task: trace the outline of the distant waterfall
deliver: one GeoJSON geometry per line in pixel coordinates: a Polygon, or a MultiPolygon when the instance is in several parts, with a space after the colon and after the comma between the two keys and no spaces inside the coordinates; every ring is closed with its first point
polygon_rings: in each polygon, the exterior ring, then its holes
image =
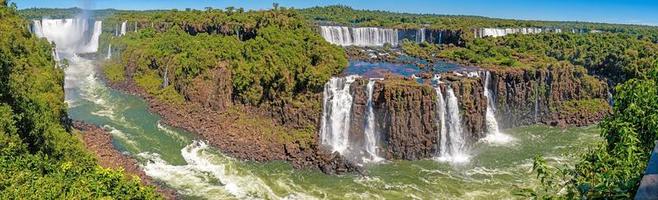
{"type": "Polygon", "coordinates": [[[350,76],[342,78],[336,77],[331,78],[329,82],[325,84],[323,104],[323,112],[321,122],[321,126],[320,135],[322,144],[325,145],[330,146],[332,151],[343,154],[349,145],[349,140],[350,117],[353,98],[350,92],[350,86],[358,76],[350,76]]]}
{"type": "Polygon", "coordinates": [[[92,53],[97,52],[99,39],[102,28],[102,21],[95,21],[91,26],[90,20],[79,18],[74,19],[50,19],[34,20],[32,30],[35,35],[42,38],[46,38],[51,42],[55,43],[58,51],[73,53],[92,53]]]}
{"type": "Polygon", "coordinates": [[[107,60],[111,59],[112,55],[112,53],[111,44],[108,44],[107,54],[106,59],[109,59],[107,60]]]}
{"type": "Polygon", "coordinates": [[[447,86],[446,96],[447,95],[445,102],[443,99],[443,95],[441,94],[440,86],[437,86],[436,92],[441,100],[437,100],[440,124],[446,125],[440,129],[439,137],[440,143],[438,159],[440,161],[446,161],[454,163],[468,162],[469,157],[466,153],[466,145],[464,137],[458,100],[451,86],[447,86]],[[445,110],[440,108],[445,108],[445,110]]]}
{"type": "Polygon", "coordinates": [[[494,100],[494,95],[491,91],[490,87],[491,83],[491,73],[488,71],[486,71],[484,77],[485,77],[484,84],[484,95],[487,101],[487,105],[485,117],[487,128],[487,136],[481,140],[490,143],[503,144],[512,141],[513,139],[512,137],[507,135],[500,132],[496,117],[495,116],[496,108],[496,104],[494,100]]]}
{"type": "Polygon", "coordinates": [[[398,46],[398,30],[394,29],[381,28],[371,27],[357,27],[325,26],[320,26],[321,31],[321,35],[329,42],[333,44],[344,46],[382,46],[387,43],[393,46],[398,46]]]}
{"type": "Polygon", "coordinates": [[[369,162],[375,162],[383,160],[378,154],[377,149],[378,145],[377,143],[378,139],[375,132],[375,122],[376,116],[373,107],[373,99],[372,101],[374,87],[376,80],[382,80],[380,79],[370,79],[367,85],[368,101],[367,99],[366,123],[364,131],[365,140],[364,143],[365,149],[367,153],[370,158],[364,161],[369,162]]]}
{"type": "Polygon", "coordinates": [[[416,41],[417,43],[421,43],[427,41],[426,38],[426,29],[424,28],[419,29],[416,33],[416,41]]]}
{"type": "Polygon", "coordinates": [[[122,22],[121,26],[121,30],[120,35],[122,36],[126,34],[127,30],[127,21],[123,21],[125,22],[122,22]]]}
{"type": "Polygon", "coordinates": [[[558,33],[562,33],[561,29],[557,28],[541,28],[531,27],[528,27],[524,28],[485,28],[477,29],[475,32],[476,37],[480,38],[485,37],[500,37],[505,36],[511,34],[535,34],[547,32],[558,33]]]}

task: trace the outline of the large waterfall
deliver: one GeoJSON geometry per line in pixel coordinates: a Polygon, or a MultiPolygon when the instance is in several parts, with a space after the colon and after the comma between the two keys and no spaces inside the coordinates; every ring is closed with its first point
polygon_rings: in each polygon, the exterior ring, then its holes
{"type": "Polygon", "coordinates": [[[398,46],[398,30],[393,29],[370,27],[353,27],[331,26],[320,26],[321,30],[321,35],[330,43],[343,46],[382,46],[387,43],[393,46],[398,46]]]}
{"type": "Polygon", "coordinates": [[[58,51],[70,53],[92,53],[98,51],[98,43],[102,28],[102,21],[96,21],[92,24],[90,24],[90,20],[79,18],[75,18],[73,19],[49,19],[35,20],[33,21],[32,30],[38,37],[46,38],[51,42],[55,43],[58,51]]]}
{"type": "Polygon", "coordinates": [[[366,104],[363,128],[363,132],[359,133],[358,130],[350,130],[352,120],[352,107],[354,98],[352,95],[352,85],[359,76],[348,76],[346,77],[333,77],[325,86],[323,104],[323,112],[321,121],[320,136],[321,143],[330,148],[332,152],[337,152],[344,156],[354,159],[358,162],[368,163],[377,162],[384,160],[380,155],[380,138],[378,132],[376,122],[377,117],[374,107],[373,93],[376,81],[383,79],[373,78],[369,79],[365,89],[367,94],[367,100],[366,104]],[[352,134],[364,134],[356,136],[356,138],[350,138],[350,131],[352,134]],[[362,142],[357,138],[363,138],[362,142]]]}
{"type": "Polygon", "coordinates": [[[438,84],[435,89],[437,93],[437,108],[440,128],[439,133],[439,145],[438,160],[440,161],[456,163],[468,162],[469,158],[466,152],[466,145],[464,137],[458,100],[451,86],[447,85],[446,97],[444,100],[444,97],[438,84]]]}
{"type": "Polygon", "coordinates": [[[333,151],[343,154],[349,145],[349,134],[351,110],[353,98],[350,92],[350,86],[358,76],[350,76],[342,78],[338,77],[331,78],[329,82],[325,86],[323,104],[323,113],[321,121],[321,130],[320,134],[322,144],[326,145],[331,147],[333,151]]]}
{"type": "Polygon", "coordinates": [[[496,108],[495,98],[494,93],[492,93],[490,88],[491,86],[491,73],[488,71],[486,71],[484,77],[485,77],[484,84],[484,95],[487,101],[487,105],[485,117],[485,121],[487,126],[487,136],[482,140],[489,143],[498,144],[504,144],[509,142],[513,140],[513,138],[507,135],[500,132],[499,128],[495,114],[496,108]]]}
{"type": "Polygon", "coordinates": [[[374,87],[376,80],[382,80],[380,79],[369,79],[367,86],[367,91],[368,97],[367,104],[366,123],[364,132],[365,138],[364,144],[366,152],[370,158],[368,159],[364,159],[364,161],[369,162],[375,162],[383,160],[378,154],[377,147],[378,149],[378,139],[375,130],[376,127],[375,122],[376,117],[373,106],[373,93],[374,87]]]}

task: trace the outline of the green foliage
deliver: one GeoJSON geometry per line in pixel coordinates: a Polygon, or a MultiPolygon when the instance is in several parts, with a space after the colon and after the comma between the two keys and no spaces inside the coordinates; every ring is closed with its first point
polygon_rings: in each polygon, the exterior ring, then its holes
{"type": "MultiPolygon", "coordinates": [[[[278,9],[269,11],[232,12],[211,10],[203,12],[199,11],[139,12],[116,16],[116,21],[148,21],[154,23],[156,28],[147,27],[136,33],[112,40],[114,46],[120,49],[124,49],[121,64],[135,69],[133,76],[141,86],[152,92],[157,90],[156,86],[162,84],[166,73],[170,83],[179,94],[185,94],[184,90],[191,82],[195,78],[206,73],[211,69],[220,67],[221,63],[228,63],[231,71],[234,98],[242,102],[256,105],[275,99],[289,99],[298,94],[321,91],[327,80],[333,75],[340,73],[347,64],[347,60],[341,49],[326,42],[293,10],[278,9]]],[[[117,77],[118,69],[108,69],[108,77],[117,77]]]]}
{"type": "Polygon", "coordinates": [[[125,81],[125,66],[121,65],[121,64],[110,61],[111,62],[106,63],[104,68],[103,69],[105,76],[106,77],[112,82],[118,82],[125,81]]]}
{"type": "Polygon", "coordinates": [[[102,168],[95,163],[95,159],[84,148],[77,136],[72,134],[66,112],[67,107],[64,101],[64,74],[62,68],[56,65],[51,52],[52,47],[46,40],[38,39],[26,30],[26,21],[18,16],[15,9],[0,5],[0,54],[0,199],[22,198],[27,199],[89,199],[106,198],[131,199],[155,199],[159,198],[152,187],[141,186],[138,179],[129,179],[121,172],[102,168]]]}
{"type": "Polygon", "coordinates": [[[572,100],[564,101],[557,110],[561,112],[567,116],[573,116],[579,113],[604,113],[609,110],[608,103],[603,99],[585,99],[581,100],[572,100]]]}
{"type": "Polygon", "coordinates": [[[653,65],[658,62],[658,45],[647,39],[623,33],[578,34],[564,33],[559,34],[513,35],[502,37],[476,39],[468,43],[463,47],[450,47],[430,44],[425,46],[413,43],[403,43],[402,47],[406,54],[430,60],[435,59],[447,59],[456,61],[466,64],[473,64],[484,67],[507,67],[542,68],[564,62],[577,66],[582,66],[586,68],[584,74],[590,73],[608,78],[613,83],[620,83],[632,78],[643,78],[651,70],[653,65]]]}
{"type": "Polygon", "coordinates": [[[658,68],[654,68],[652,73],[648,73],[649,79],[632,79],[616,87],[614,113],[599,124],[602,130],[601,134],[606,140],[601,144],[584,154],[573,168],[560,167],[556,170],[546,166],[541,158],[537,158],[534,169],[538,172],[538,176],[544,185],[543,192],[534,193],[533,195],[544,198],[561,196],[587,198],[597,199],[602,198],[629,199],[633,197],[638,187],[641,177],[654,145],[654,141],[658,138],[658,83],[658,77],[655,72],[658,68]],[[554,191],[566,191],[555,195],[554,191]]]}

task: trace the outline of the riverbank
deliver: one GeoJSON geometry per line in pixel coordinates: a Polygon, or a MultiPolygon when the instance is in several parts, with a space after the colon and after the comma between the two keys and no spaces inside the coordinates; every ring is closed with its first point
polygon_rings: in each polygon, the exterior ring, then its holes
{"type": "Polygon", "coordinates": [[[83,123],[85,122],[76,121],[72,124],[74,128],[82,132],[82,139],[86,148],[95,155],[99,163],[102,167],[119,170],[124,170],[123,172],[130,177],[134,176],[139,178],[141,183],[145,185],[154,186],[157,192],[161,194],[166,199],[176,199],[178,195],[176,191],[162,186],[155,181],[144,172],[139,166],[138,162],[133,158],[118,151],[112,144],[112,135],[106,132],[102,129],[94,125],[83,123]]]}
{"type": "Polygon", "coordinates": [[[217,111],[200,105],[196,103],[187,102],[183,104],[174,105],[164,102],[149,94],[137,85],[130,79],[120,82],[112,82],[105,79],[103,73],[99,73],[108,87],[134,95],[142,98],[147,102],[149,111],[161,115],[163,123],[173,127],[179,128],[198,135],[212,146],[216,147],[224,153],[232,157],[244,160],[263,162],[280,160],[290,162],[294,168],[314,168],[328,174],[341,174],[351,172],[360,171],[359,167],[338,154],[320,147],[316,134],[304,140],[304,144],[295,139],[283,140],[277,137],[276,131],[287,131],[286,127],[276,125],[273,119],[264,116],[253,109],[238,105],[232,105],[223,112],[217,111]]]}

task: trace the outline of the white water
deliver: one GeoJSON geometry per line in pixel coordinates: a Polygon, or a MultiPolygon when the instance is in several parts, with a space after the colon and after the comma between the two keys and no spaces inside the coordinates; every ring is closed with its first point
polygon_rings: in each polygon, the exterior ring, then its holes
{"type": "MultiPolygon", "coordinates": [[[[416,41],[417,43],[421,43],[425,41],[426,41],[426,34],[425,36],[426,29],[424,28],[420,28],[422,29],[417,30],[416,35],[416,41]]],[[[440,39],[439,40],[440,42],[440,39]]]]}
{"type": "MultiPolygon", "coordinates": [[[[441,123],[445,124],[446,130],[444,131],[441,127],[440,134],[440,149],[438,157],[436,159],[441,162],[460,163],[464,163],[469,161],[470,157],[466,152],[466,146],[461,119],[458,100],[451,86],[447,86],[446,97],[445,103],[443,102],[438,102],[440,108],[444,106],[440,104],[445,104],[445,114],[439,113],[441,123]]],[[[440,93],[440,89],[435,90],[440,93]]]]}
{"type": "Polygon", "coordinates": [[[111,59],[112,55],[112,53],[111,44],[108,44],[108,47],[106,59],[111,59]]]}
{"type": "Polygon", "coordinates": [[[477,28],[475,36],[480,38],[485,37],[500,37],[505,36],[511,34],[535,34],[547,32],[558,33],[562,33],[561,29],[543,28],[539,28],[531,27],[529,28],[484,28],[478,29],[477,28]]]}
{"type": "Polygon", "coordinates": [[[149,161],[143,165],[143,169],[148,176],[164,181],[185,195],[198,196],[209,199],[222,199],[231,198],[248,199],[261,198],[280,199],[265,182],[253,174],[240,170],[236,170],[233,164],[234,160],[212,152],[207,144],[201,141],[194,141],[189,145],[181,149],[181,154],[187,164],[183,165],[172,165],[160,158],[160,155],[152,153],[140,153],[139,156],[149,161]]]}
{"type": "Polygon", "coordinates": [[[331,150],[343,154],[349,145],[348,138],[349,140],[350,117],[353,98],[350,92],[350,84],[353,83],[358,76],[350,76],[346,77],[332,77],[329,82],[325,84],[323,104],[323,113],[321,123],[321,128],[320,135],[322,144],[331,147],[331,150]]]}
{"type": "Polygon", "coordinates": [[[89,24],[89,20],[81,18],[76,18],[72,19],[51,19],[33,20],[33,30],[34,34],[56,44],[57,51],[68,53],[92,53],[97,51],[99,38],[102,28],[102,21],[95,21],[94,25],[89,24]]]}
{"type": "Polygon", "coordinates": [[[393,29],[370,27],[355,27],[329,26],[320,26],[321,30],[321,34],[329,43],[344,46],[382,46],[387,43],[397,47],[398,44],[398,29],[393,29]]]}
{"type": "Polygon", "coordinates": [[[439,83],[435,88],[435,90],[437,94],[437,113],[438,121],[437,119],[439,130],[439,145],[438,147],[439,151],[438,155],[441,156],[448,155],[447,146],[447,138],[446,115],[446,105],[439,83]]]}
{"type": "Polygon", "coordinates": [[[382,80],[380,79],[369,79],[367,86],[368,99],[367,102],[367,108],[366,123],[364,133],[365,139],[364,143],[365,149],[368,154],[369,158],[364,158],[364,162],[378,162],[384,159],[379,156],[378,151],[378,138],[375,130],[376,126],[375,121],[376,118],[373,106],[373,99],[372,101],[374,86],[377,80],[382,80]]]}
{"type": "Polygon", "coordinates": [[[125,22],[122,22],[121,26],[121,30],[120,35],[122,36],[126,34],[127,26],[127,21],[123,21],[125,22]]]}
{"type": "Polygon", "coordinates": [[[491,75],[489,71],[486,71],[484,77],[485,75],[484,90],[484,95],[487,100],[487,104],[485,120],[487,127],[487,132],[488,132],[486,137],[481,140],[485,142],[498,145],[506,144],[513,141],[514,138],[504,133],[500,132],[496,117],[495,116],[496,108],[495,106],[496,104],[494,100],[494,95],[489,88],[491,84],[491,75]]]}

